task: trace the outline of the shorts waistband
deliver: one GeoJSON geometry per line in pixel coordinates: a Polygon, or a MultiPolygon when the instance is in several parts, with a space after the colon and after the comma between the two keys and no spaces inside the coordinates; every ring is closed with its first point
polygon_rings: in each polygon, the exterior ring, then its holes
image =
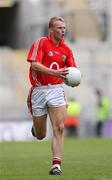
{"type": "Polygon", "coordinates": [[[62,84],[47,84],[49,85],[37,86],[33,87],[35,88],[42,89],[51,88],[58,87],[62,87],[62,84]]]}

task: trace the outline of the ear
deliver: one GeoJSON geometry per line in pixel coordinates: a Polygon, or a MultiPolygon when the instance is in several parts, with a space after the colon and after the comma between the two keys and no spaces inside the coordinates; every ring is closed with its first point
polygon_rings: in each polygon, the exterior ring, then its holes
{"type": "Polygon", "coordinates": [[[49,29],[50,34],[54,33],[53,32],[52,28],[49,29]]]}

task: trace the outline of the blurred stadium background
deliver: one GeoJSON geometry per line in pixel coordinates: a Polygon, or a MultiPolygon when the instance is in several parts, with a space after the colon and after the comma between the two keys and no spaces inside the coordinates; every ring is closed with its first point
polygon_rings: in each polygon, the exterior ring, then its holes
{"type": "MultiPolygon", "coordinates": [[[[95,93],[95,89],[98,88],[102,89],[104,94],[109,97],[109,98],[112,103],[112,30],[112,0],[38,0],[0,0],[0,140],[23,140],[32,139],[30,132],[31,125],[32,123],[31,118],[27,110],[26,101],[30,85],[28,78],[28,70],[29,66],[26,60],[28,50],[32,42],[41,36],[45,36],[47,33],[47,26],[49,18],[56,15],[64,17],[67,24],[68,31],[66,36],[66,40],[71,47],[75,56],[78,65],[83,75],[82,84],[76,88],[72,88],[65,86],[65,89],[68,99],[72,97],[76,98],[80,103],[82,107],[82,111],[80,116],[79,137],[90,136],[95,136],[94,128],[96,120],[96,105],[97,101],[95,93]]],[[[112,123],[110,120],[109,123],[105,128],[107,128],[104,136],[108,137],[112,137],[112,123]]],[[[48,137],[51,135],[50,126],[48,122],[48,137]]]]}

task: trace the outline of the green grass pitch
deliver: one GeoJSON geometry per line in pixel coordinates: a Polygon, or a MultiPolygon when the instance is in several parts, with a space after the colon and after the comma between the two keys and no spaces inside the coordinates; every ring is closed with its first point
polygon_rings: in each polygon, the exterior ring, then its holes
{"type": "Polygon", "coordinates": [[[64,146],[63,157],[63,162],[62,166],[63,174],[62,176],[51,176],[47,174],[51,165],[51,158],[50,141],[45,141],[39,142],[41,141],[23,142],[1,142],[0,145],[0,180],[56,180],[108,180],[112,180],[112,139],[102,139],[104,138],[96,139],[95,138],[85,139],[76,138],[68,139],[66,137],[64,146]]]}

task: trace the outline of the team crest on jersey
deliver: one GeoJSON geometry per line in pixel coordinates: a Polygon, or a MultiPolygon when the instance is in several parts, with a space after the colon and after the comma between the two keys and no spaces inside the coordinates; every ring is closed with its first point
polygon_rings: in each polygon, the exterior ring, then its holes
{"type": "Polygon", "coordinates": [[[62,59],[64,63],[66,60],[66,55],[62,55],[62,59]]]}
{"type": "Polygon", "coordinates": [[[48,54],[48,56],[53,56],[53,52],[51,51],[49,51],[48,54]]]}

